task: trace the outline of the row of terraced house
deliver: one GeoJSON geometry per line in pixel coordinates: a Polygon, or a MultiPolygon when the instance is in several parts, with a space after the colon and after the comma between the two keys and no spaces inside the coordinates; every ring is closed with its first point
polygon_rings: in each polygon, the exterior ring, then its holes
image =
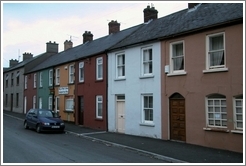
{"type": "Polygon", "coordinates": [[[120,31],[120,24],[116,21],[109,22],[109,35],[93,40],[93,32],[85,31],[82,44],[74,47],[71,41],[64,41],[64,51],[58,53],[58,44],[54,42],[46,42],[46,52],[36,56],[29,53],[24,53],[22,63],[15,60],[10,60],[10,67],[4,70],[3,85],[3,109],[24,114],[31,108],[45,108],[57,111],[63,120],[87,127],[107,131],[166,140],[170,140],[239,152],[243,152],[243,33],[243,3],[208,3],[204,4],[189,3],[187,8],[158,19],[158,11],[153,7],[148,6],[143,10],[144,16],[144,22],[140,24],[120,31]]]}

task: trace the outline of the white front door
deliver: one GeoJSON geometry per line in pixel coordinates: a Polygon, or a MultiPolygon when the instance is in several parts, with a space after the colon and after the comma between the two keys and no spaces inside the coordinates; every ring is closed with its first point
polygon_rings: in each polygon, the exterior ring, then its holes
{"type": "Polygon", "coordinates": [[[117,131],[120,133],[125,133],[125,101],[117,101],[117,131]]]}
{"type": "Polygon", "coordinates": [[[27,105],[26,95],[24,98],[24,114],[28,113],[26,111],[26,103],[27,105]]]}

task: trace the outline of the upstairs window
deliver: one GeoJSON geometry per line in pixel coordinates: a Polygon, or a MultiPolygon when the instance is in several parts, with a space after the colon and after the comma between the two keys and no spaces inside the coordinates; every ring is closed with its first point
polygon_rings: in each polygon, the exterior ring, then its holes
{"type": "Polygon", "coordinates": [[[5,86],[7,89],[8,85],[8,75],[7,73],[5,79],[6,83],[5,81],[5,86]]]}
{"type": "Polygon", "coordinates": [[[100,57],[96,59],[96,80],[102,80],[103,78],[103,59],[104,58],[100,57]]]}
{"type": "Polygon", "coordinates": [[[40,72],[39,75],[39,87],[43,87],[43,83],[42,72],[40,72]]]}
{"type": "Polygon", "coordinates": [[[120,55],[116,55],[117,63],[117,69],[116,70],[117,74],[117,78],[124,78],[125,76],[125,54],[118,54],[120,55]]]}
{"type": "Polygon", "coordinates": [[[171,73],[181,72],[184,71],[184,42],[182,41],[178,41],[180,42],[171,43],[170,46],[170,65],[171,73]]]}
{"type": "Polygon", "coordinates": [[[14,75],[15,74],[11,73],[11,86],[15,85],[14,84],[14,75]]]}
{"type": "Polygon", "coordinates": [[[207,38],[207,67],[208,71],[210,69],[222,68],[225,68],[225,59],[226,61],[225,54],[225,34],[223,33],[217,33],[219,34],[208,35],[207,38]]]}
{"type": "Polygon", "coordinates": [[[148,75],[152,75],[153,71],[153,63],[152,59],[153,61],[152,57],[153,59],[152,54],[152,48],[144,48],[146,49],[142,49],[142,75],[144,76],[148,75]]]}
{"type": "Polygon", "coordinates": [[[25,84],[24,87],[26,90],[27,88],[27,75],[25,75],[24,80],[25,83],[23,84],[25,84]]]}
{"type": "Polygon", "coordinates": [[[69,68],[69,83],[74,83],[74,65],[70,65],[69,68]]]}
{"type": "Polygon", "coordinates": [[[52,86],[53,84],[53,69],[49,70],[49,86],[52,86]]]}
{"type": "Polygon", "coordinates": [[[80,62],[79,65],[79,82],[84,82],[84,62],[80,62]]]}
{"type": "Polygon", "coordinates": [[[37,79],[36,76],[36,72],[34,75],[34,88],[36,88],[36,83],[37,79]]]}
{"type": "Polygon", "coordinates": [[[58,67],[56,70],[55,76],[56,74],[56,85],[60,85],[60,69],[58,67]]]}
{"type": "Polygon", "coordinates": [[[21,72],[17,71],[16,78],[16,84],[18,87],[19,83],[20,73],[21,72]]]}

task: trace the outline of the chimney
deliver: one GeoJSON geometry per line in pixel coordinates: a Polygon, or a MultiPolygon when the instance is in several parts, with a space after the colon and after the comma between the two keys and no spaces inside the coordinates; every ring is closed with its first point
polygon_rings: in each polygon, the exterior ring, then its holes
{"type": "Polygon", "coordinates": [[[93,39],[93,33],[92,35],[90,31],[85,31],[85,33],[83,35],[83,44],[88,41],[92,41],[93,39]]]}
{"type": "Polygon", "coordinates": [[[143,10],[144,14],[144,23],[150,21],[148,20],[154,19],[152,20],[159,18],[157,16],[158,12],[152,5],[151,9],[149,5],[148,4],[147,8],[146,8],[143,10]]]}
{"type": "Polygon", "coordinates": [[[70,39],[69,42],[67,39],[64,43],[64,51],[73,47],[73,43],[70,39]]]}
{"type": "Polygon", "coordinates": [[[54,42],[53,43],[50,41],[46,43],[46,52],[53,53],[58,53],[58,44],[54,42]]]}
{"type": "Polygon", "coordinates": [[[33,54],[29,53],[25,53],[27,52],[23,53],[23,61],[24,61],[28,59],[33,58],[33,54]]]}
{"type": "Polygon", "coordinates": [[[10,61],[9,59],[9,66],[12,67],[18,64],[18,60],[14,59],[16,60],[11,59],[10,61]]]}
{"type": "Polygon", "coordinates": [[[198,5],[200,3],[188,3],[188,9],[191,9],[198,5]]]}
{"type": "Polygon", "coordinates": [[[116,33],[120,31],[120,23],[119,23],[116,21],[110,20],[112,21],[108,23],[109,27],[109,34],[114,33],[116,33]]]}

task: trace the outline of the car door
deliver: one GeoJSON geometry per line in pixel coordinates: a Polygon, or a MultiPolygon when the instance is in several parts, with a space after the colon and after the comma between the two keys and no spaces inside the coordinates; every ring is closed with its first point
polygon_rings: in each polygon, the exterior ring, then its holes
{"type": "Polygon", "coordinates": [[[37,119],[38,111],[35,109],[31,115],[30,124],[31,127],[35,128],[37,123],[38,117],[37,119]]]}

